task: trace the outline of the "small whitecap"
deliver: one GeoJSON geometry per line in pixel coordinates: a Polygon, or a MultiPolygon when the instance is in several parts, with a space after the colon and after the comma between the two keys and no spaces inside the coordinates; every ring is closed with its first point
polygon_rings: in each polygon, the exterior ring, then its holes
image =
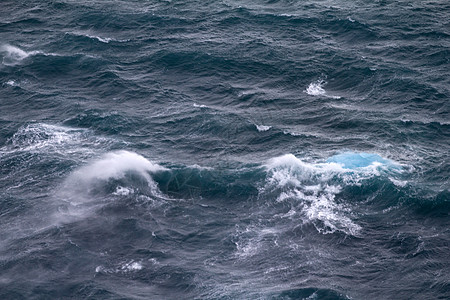
{"type": "Polygon", "coordinates": [[[326,83],[324,80],[317,80],[317,81],[310,83],[306,90],[305,91],[308,95],[315,96],[325,96],[329,98],[338,99],[342,98],[340,96],[328,95],[326,91],[323,87],[326,83]]]}
{"type": "Polygon", "coordinates": [[[104,268],[102,266],[98,266],[95,268],[95,272],[98,273],[102,271],[103,271],[104,268]]]}
{"type": "Polygon", "coordinates": [[[196,103],[194,103],[193,106],[197,108],[207,108],[207,106],[202,104],[200,105],[196,103]]]}
{"type": "Polygon", "coordinates": [[[133,271],[137,271],[143,269],[143,267],[141,263],[134,261],[130,261],[120,266],[120,270],[127,272],[133,271]]]}
{"type": "Polygon", "coordinates": [[[18,86],[20,85],[13,80],[7,80],[9,81],[5,82],[6,85],[12,86],[15,87],[13,86],[18,86]]]}
{"type": "Polygon", "coordinates": [[[322,80],[318,80],[318,81],[310,83],[305,92],[310,95],[314,96],[325,95],[326,93],[326,92],[323,88],[323,86],[325,82],[322,80]]]}
{"type": "Polygon", "coordinates": [[[115,39],[113,38],[103,37],[92,35],[86,35],[84,36],[88,37],[92,39],[95,39],[103,43],[110,43],[111,41],[114,42],[128,42],[129,40],[130,39],[122,40],[115,39]]]}
{"type": "Polygon", "coordinates": [[[262,132],[267,131],[273,127],[271,126],[261,125],[257,125],[255,124],[256,127],[259,132],[262,132]]]}
{"type": "Polygon", "coordinates": [[[97,36],[91,36],[87,35],[87,37],[94,39],[96,39],[101,42],[106,43],[108,43],[113,39],[109,38],[104,38],[97,36]]]}
{"type": "Polygon", "coordinates": [[[119,185],[116,189],[116,191],[112,194],[120,196],[125,196],[129,195],[135,191],[131,188],[128,188],[120,186],[119,185]]]}

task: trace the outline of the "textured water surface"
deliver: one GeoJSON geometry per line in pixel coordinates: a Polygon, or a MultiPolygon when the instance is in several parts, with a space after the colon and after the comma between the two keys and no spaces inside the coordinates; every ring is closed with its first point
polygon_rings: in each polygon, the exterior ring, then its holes
{"type": "Polygon", "coordinates": [[[450,299],[450,4],[446,1],[367,0],[263,1],[33,1],[1,1],[0,15],[0,299],[450,299]]]}

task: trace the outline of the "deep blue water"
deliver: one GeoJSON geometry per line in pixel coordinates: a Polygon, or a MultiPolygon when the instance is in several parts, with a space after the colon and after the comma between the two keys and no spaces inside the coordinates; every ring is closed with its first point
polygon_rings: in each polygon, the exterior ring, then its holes
{"type": "Polygon", "coordinates": [[[0,2],[0,299],[450,299],[450,1],[426,0],[204,1],[7,1],[0,2]]]}

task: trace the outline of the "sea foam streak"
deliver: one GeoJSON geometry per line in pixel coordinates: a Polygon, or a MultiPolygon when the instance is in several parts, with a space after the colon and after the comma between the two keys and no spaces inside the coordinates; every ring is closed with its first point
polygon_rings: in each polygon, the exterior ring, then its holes
{"type": "Polygon", "coordinates": [[[50,148],[54,148],[60,145],[68,146],[66,145],[79,142],[81,135],[85,130],[81,129],[77,129],[61,126],[42,123],[34,123],[22,127],[17,131],[9,141],[14,148],[18,148],[22,151],[32,151],[46,148],[46,152],[50,148]]]}
{"type": "Polygon", "coordinates": [[[92,32],[87,32],[76,31],[72,32],[66,32],[66,34],[77,36],[87,37],[88,38],[98,40],[99,42],[106,43],[106,44],[112,42],[127,42],[130,40],[120,40],[112,38],[107,37],[103,37],[90,33],[92,32]]]}
{"type": "Polygon", "coordinates": [[[105,148],[112,142],[109,139],[93,135],[89,130],[80,128],[74,128],[65,126],[41,123],[32,123],[19,128],[17,132],[10,138],[5,146],[0,148],[0,151],[4,153],[14,153],[18,151],[41,153],[45,155],[61,154],[62,155],[76,155],[86,158],[95,154],[95,148],[105,148]]]}

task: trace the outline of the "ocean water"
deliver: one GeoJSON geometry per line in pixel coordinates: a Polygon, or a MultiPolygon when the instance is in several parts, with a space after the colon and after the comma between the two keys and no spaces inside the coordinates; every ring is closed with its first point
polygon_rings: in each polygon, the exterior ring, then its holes
{"type": "Polygon", "coordinates": [[[450,2],[442,0],[306,0],[138,1],[4,0],[0,5],[0,299],[450,299],[450,2]]]}

